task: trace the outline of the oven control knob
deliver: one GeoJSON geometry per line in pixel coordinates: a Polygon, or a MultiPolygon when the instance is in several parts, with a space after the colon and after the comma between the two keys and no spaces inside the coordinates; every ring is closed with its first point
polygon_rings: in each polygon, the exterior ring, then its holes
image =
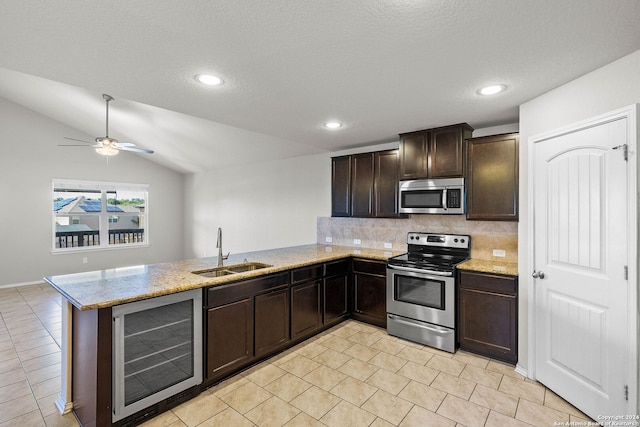
{"type": "Polygon", "coordinates": [[[460,241],[461,243],[465,243],[465,239],[461,239],[460,241]]]}
{"type": "Polygon", "coordinates": [[[458,238],[455,238],[454,241],[456,243],[458,243],[458,238]]]}

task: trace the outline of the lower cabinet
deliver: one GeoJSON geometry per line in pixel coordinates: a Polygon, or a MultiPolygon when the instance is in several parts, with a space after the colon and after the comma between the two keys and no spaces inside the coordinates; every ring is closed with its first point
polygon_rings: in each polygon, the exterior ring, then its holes
{"type": "Polygon", "coordinates": [[[458,337],[460,349],[465,350],[511,363],[517,363],[518,319],[518,310],[517,277],[460,271],[459,276],[458,303],[458,337]]]}
{"type": "Polygon", "coordinates": [[[353,299],[352,318],[386,328],[386,262],[360,259],[354,259],[353,264],[353,299]]]}
{"type": "Polygon", "coordinates": [[[322,280],[315,280],[303,284],[292,286],[291,291],[291,331],[292,339],[296,339],[305,336],[312,335],[314,331],[321,326],[321,310],[320,292],[322,280]]]}
{"type": "Polygon", "coordinates": [[[208,348],[207,367],[207,378],[218,377],[241,367],[249,362],[254,357],[253,345],[254,329],[253,325],[254,319],[253,298],[248,298],[225,305],[209,309],[207,313],[207,344],[208,348]]]}
{"type": "Polygon", "coordinates": [[[207,323],[206,336],[206,381],[220,379],[252,363],[258,358],[286,347],[289,341],[289,276],[287,272],[209,288],[206,291],[206,319],[207,323]]]}
{"type": "Polygon", "coordinates": [[[268,354],[280,348],[288,342],[290,338],[290,311],[289,307],[290,291],[288,287],[257,296],[254,298],[255,335],[255,356],[260,357],[268,354]]]}
{"type": "Polygon", "coordinates": [[[349,281],[350,261],[338,261],[325,264],[324,269],[324,279],[322,297],[323,302],[322,319],[323,326],[330,325],[339,323],[349,316],[349,281]]]}

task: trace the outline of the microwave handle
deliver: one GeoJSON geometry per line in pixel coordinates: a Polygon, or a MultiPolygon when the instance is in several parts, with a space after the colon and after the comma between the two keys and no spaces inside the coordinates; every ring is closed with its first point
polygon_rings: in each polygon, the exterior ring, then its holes
{"type": "Polygon", "coordinates": [[[445,187],[442,192],[442,205],[444,210],[448,210],[447,201],[447,188],[445,187]]]}

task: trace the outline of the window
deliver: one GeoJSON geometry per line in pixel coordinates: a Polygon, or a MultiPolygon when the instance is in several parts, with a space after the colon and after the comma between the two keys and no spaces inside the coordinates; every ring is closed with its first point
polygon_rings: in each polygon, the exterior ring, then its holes
{"type": "Polygon", "coordinates": [[[59,180],[54,180],[52,196],[53,214],[53,250],[58,251],[99,249],[121,247],[142,246],[148,244],[148,186],[140,184],[128,184],[59,180]]]}

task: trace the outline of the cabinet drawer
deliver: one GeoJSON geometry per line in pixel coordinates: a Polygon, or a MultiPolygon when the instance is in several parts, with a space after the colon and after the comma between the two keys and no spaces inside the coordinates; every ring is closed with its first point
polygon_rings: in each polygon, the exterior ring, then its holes
{"type": "Polygon", "coordinates": [[[312,266],[296,269],[291,272],[292,284],[295,284],[313,280],[323,277],[323,264],[318,264],[312,266]]]}
{"type": "Polygon", "coordinates": [[[258,278],[246,280],[218,286],[207,288],[207,307],[215,307],[245,298],[253,297],[255,295],[284,285],[288,285],[288,272],[258,278]]]}
{"type": "Polygon", "coordinates": [[[369,274],[386,276],[386,263],[379,261],[372,261],[360,259],[354,259],[353,264],[353,271],[363,273],[369,274]]]}
{"type": "Polygon", "coordinates": [[[348,274],[349,270],[349,261],[347,260],[338,261],[325,264],[325,277],[329,277],[334,276],[348,274]]]}
{"type": "Polygon", "coordinates": [[[463,288],[481,290],[491,292],[515,295],[517,294],[517,278],[485,274],[480,274],[464,272],[460,272],[460,277],[459,286],[463,288]]]}

